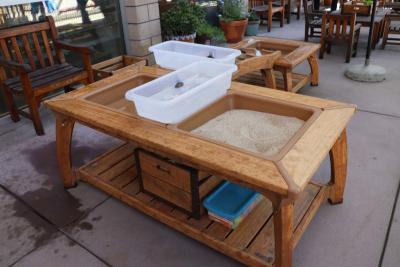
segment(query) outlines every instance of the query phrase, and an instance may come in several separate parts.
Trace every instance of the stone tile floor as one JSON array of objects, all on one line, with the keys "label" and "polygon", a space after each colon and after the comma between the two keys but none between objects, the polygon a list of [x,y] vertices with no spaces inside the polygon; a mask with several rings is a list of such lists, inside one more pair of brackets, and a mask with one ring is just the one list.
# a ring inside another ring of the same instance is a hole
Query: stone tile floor
[{"label": "stone tile floor", "polygon": [[[8,117],[0,118],[0,266],[209,266],[239,266],[237,262],[188,238],[110,197],[98,190],[83,183],[74,189],[64,190],[59,178],[55,156],[54,117],[44,107],[41,111],[46,129],[46,136],[36,137],[30,121],[24,119],[15,125]],[[358,104],[359,110],[348,128],[349,154],[348,179],[344,204],[335,206],[323,205],[301,240],[294,253],[294,267],[376,266],[395,267],[400,265],[400,204],[395,206],[400,177],[399,153],[400,149],[400,67],[399,63],[400,47],[387,46],[385,50],[376,49],[372,54],[372,63],[386,67],[388,80],[378,84],[356,83],[345,78],[342,74],[348,65],[344,63],[344,47],[333,46],[331,55],[320,61],[320,84],[316,87],[305,87],[300,93]],[[116,144],[120,141],[78,125],[75,132],[73,145],[74,165],[79,166]],[[275,24],[271,33],[261,35],[302,40],[304,22],[293,19],[291,24],[281,29]],[[367,30],[363,29],[357,58],[352,59],[351,64],[362,63],[365,52]],[[316,180],[325,180],[330,175],[327,160],[314,176]],[[299,69],[307,70],[307,65],[301,65]]]}]

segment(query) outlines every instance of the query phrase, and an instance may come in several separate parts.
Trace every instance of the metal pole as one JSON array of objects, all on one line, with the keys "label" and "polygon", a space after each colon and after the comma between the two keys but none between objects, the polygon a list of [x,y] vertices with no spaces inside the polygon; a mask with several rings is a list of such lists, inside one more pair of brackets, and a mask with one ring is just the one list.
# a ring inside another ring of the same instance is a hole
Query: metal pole
[{"label": "metal pole", "polygon": [[373,0],[372,14],[371,17],[369,32],[368,40],[366,57],[365,62],[365,66],[368,66],[369,64],[371,51],[371,47],[372,35],[374,27],[374,22],[376,10],[377,0]]}]

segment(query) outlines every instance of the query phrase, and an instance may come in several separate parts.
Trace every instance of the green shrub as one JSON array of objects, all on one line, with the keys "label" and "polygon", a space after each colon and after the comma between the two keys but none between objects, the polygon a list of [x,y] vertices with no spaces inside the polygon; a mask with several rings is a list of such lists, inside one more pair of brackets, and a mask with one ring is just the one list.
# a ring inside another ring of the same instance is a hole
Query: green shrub
[{"label": "green shrub", "polygon": [[248,20],[251,21],[260,21],[260,17],[255,13],[257,12],[252,11],[249,13]]},{"label": "green shrub", "polygon": [[243,11],[245,9],[243,0],[225,0],[223,6],[222,11],[222,15],[221,19],[226,22],[230,22],[232,21],[244,19],[246,17]]},{"label": "green shrub", "polygon": [[200,24],[197,30],[197,35],[199,36],[203,36],[209,39],[214,42],[224,42],[226,41],[224,33],[220,28],[216,27],[213,26],[205,22],[205,23]]},{"label": "green shrub", "polygon": [[191,3],[187,0],[176,0],[174,6],[168,10],[164,12],[161,16],[161,27],[164,35],[169,36],[187,35],[195,33],[197,29],[205,20],[205,13],[202,7]]}]

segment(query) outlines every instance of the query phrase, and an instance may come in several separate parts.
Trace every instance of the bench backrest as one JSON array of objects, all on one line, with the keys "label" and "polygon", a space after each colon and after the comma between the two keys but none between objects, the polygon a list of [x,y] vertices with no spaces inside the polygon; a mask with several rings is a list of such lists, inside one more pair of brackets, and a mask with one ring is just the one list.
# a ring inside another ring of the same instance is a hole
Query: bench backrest
[{"label": "bench backrest", "polygon": [[[65,59],[62,50],[54,47],[53,41],[58,39],[58,35],[53,18],[49,15],[44,22],[41,22],[0,30],[0,45],[1,57],[6,60],[10,60],[22,64],[29,64],[33,70],[53,65],[56,63],[64,63]],[[9,76],[14,76],[16,73],[7,73],[4,69],[0,69],[0,79],[2,80]]]}]

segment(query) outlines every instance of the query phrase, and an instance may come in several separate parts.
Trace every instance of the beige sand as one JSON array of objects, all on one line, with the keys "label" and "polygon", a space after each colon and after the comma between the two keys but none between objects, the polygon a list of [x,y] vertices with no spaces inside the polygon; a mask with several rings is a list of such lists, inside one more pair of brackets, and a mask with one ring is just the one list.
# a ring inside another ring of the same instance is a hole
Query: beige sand
[{"label": "beige sand", "polygon": [[243,110],[238,109],[228,111],[216,117],[192,131],[193,133],[221,142],[254,152],[262,154],[266,156],[271,156],[279,152],[282,148],[297,131],[303,126],[305,122],[297,118],[277,115],[248,110]]}]

